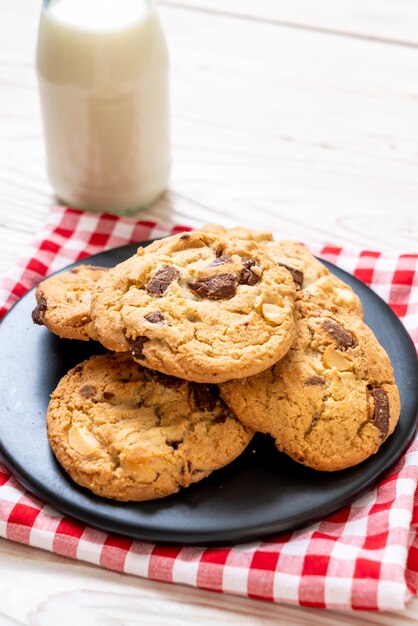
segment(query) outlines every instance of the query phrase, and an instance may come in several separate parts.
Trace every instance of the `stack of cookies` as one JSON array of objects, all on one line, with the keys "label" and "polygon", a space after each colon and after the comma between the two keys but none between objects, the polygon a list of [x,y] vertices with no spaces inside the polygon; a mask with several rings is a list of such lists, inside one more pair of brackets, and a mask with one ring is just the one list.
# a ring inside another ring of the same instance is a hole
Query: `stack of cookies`
[{"label": "stack of cookies", "polygon": [[377,451],[396,426],[400,410],[399,396],[388,356],[362,318],[362,306],[356,294],[299,244],[287,241],[274,242],[271,233],[209,225],[199,230],[155,241],[112,269],[83,266],[47,279],[37,287],[33,320],[64,338],[100,341],[110,352],[93,357],[70,370],[53,392],[47,415],[48,436],[53,453],[74,481],[99,495],[120,500],[147,500],[166,496],[201,479],[240,456],[256,431],[273,436],[278,449],[302,464],[320,471],[336,471],[359,463]]}]

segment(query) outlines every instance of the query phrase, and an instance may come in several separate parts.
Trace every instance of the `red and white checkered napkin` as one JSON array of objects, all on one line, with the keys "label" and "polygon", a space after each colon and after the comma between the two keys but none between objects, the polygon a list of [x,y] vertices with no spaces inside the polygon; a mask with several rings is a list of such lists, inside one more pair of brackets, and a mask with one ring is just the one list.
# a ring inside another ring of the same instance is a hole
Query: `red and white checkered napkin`
[{"label": "red and white checkered napkin", "polygon": [[[227,548],[183,547],[163,547],[104,533],[62,516],[25,491],[4,467],[0,464],[0,536],[119,571],[168,582],[182,583],[216,591],[314,607],[400,610],[411,596],[418,593],[418,439],[414,440],[405,455],[378,486],[346,508],[320,522],[286,536]],[[115,246],[181,231],[186,227],[165,228],[154,222],[143,222],[106,215],[98,216],[55,207],[49,222],[33,246],[30,257],[21,262],[14,275],[5,281],[0,292],[0,316],[8,310],[15,300],[47,274],[83,257]],[[352,252],[339,248],[325,247],[314,252],[344,268],[364,281],[386,300],[403,321],[418,347],[418,255],[389,256],[374,252]]]}]

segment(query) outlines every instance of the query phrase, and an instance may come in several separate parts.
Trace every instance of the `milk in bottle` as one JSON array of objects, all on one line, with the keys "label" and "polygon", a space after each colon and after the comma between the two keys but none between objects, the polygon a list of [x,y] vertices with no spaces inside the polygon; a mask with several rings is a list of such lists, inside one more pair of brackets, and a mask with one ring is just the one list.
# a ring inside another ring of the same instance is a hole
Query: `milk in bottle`
[{"label": "milk in bottle", "polygon": [[158,197],[166,187],[170,166],[168,85],[168,54],[162,30],[153,0],[46,0],[42,12],[38,38],[37,63],[49,177],[58,197],[70,206],[97,211],[123,212],[145,207]]}]

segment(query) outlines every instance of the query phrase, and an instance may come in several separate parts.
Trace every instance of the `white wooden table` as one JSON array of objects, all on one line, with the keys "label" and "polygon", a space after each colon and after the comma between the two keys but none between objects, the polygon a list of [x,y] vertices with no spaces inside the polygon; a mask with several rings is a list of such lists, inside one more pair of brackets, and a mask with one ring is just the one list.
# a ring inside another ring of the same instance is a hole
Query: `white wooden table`
[{"label": "white wooden table", "polygon": [[[389,251],[418,252],[418,2],[408,0],[163,0],[159,4],[172,58],[172,131],[174,164],[169,192],[146,215],[164,221],[197,225],[208,221],[273,229],[279,235],[316,243],[335,243]],[[220,624],[240,625],[289,624],[363,624],[418,625],[418,600],[413,600],[403,615],[322,612],[270,604],[157,583],[110,572],[0,540],[0,626],[10,624],[138,624],[162,626]],[[0,0],[0,275],[4,275],[45,220],[54,198],[45,174],[44,153],[33,63],[40,0]]]}]

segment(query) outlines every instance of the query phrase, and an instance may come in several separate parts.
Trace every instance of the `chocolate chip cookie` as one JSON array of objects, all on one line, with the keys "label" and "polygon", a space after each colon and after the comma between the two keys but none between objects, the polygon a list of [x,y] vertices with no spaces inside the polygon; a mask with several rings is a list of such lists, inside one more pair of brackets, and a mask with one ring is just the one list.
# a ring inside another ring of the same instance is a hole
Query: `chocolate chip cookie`
[{"label": "chocolate chip cookie", "polygon": [[250,428],[270,434],[275,438],[277,447],[295,460],[312,468],[327,471],[339,470],[359,463],[377,451],[396,426],[400,410],[400,400],[389,358],[369,328],[356,316],[328,311],[310,303],[300,301],[296,302],[297,339],[285,358],[268,370],[258,375],[237,381],[231,381],[221,385],[221,395],[240,420]]},{"label": "chocolate chip cookie", "polygon": [[270,256],[280,265],[288,270],[291,274],[298,292],[297,299],[309,299],[336,312],[340,310],[349,312],[363,318],[362,305],[360,299],[349,286],[333,274],[303,246],[295,242],[287,240],[274,241],[271,232],[251,229],[242,227],[226,228],[208,223],[202,230],[225,235],[229,237],[259,242]]},{"label": "chocolate chip cookie", "polygon": [[264,246],[270,256],[291,273],[298,291],[297,299],[310,300],[321,306],[328,308],[336,312],[349,312],[363,318],[362,305],[360,299],[348,285],[332,273],[304,247],[298,243],[286,240],[279,241],[264,241]]},{"label": "chocolate chip cookie", "polygon": [[83,340],[97,339],[96,333],[90,317],[91,295],[95,283],[106,274],[107,269],[88,265],[81,265],[73,269],[53,276],[40,283],[36,289],[36,295],[37,305],[31,314],[34,324],[44,325],[53,333],[63,338]]},{"label": "chocolate chip cookie", "polygon": [[268,257],[256,242],[249,242],[201,231],[195,231],[156,242],[108,272],[97,284],[93,294],[91,315],[100,340],[108,349],[116,351],[130,351],[134,359],[147,367],[191,381],[216,383],[257,373],[267,368],[285,355],[294,338],[294,321],[293,314],[295,287],[291,274]]},{"label": "chocolate chip cookie", "polygon": [[74,368],[62,379],[53,394],[47,413],[48,438],[55,456],[74,481],[98,495],[124,501],[140,501],[164,497],[204,478],[213,471],[226,465],[241,453],[252,438],[252,432],[239,422],[220,398],[218,386],[188,383],[139,366],[127,354],[94,356]]},{"label": "chocolate chip cookie", "polygon": [[266,231],[238,226],[230,228],[225,228],[225,227],[213,224],[207,224],[198,230],[231,237],[233,239],[237,239],[260,242],[273,241],[273,235],[270,231]]}]

